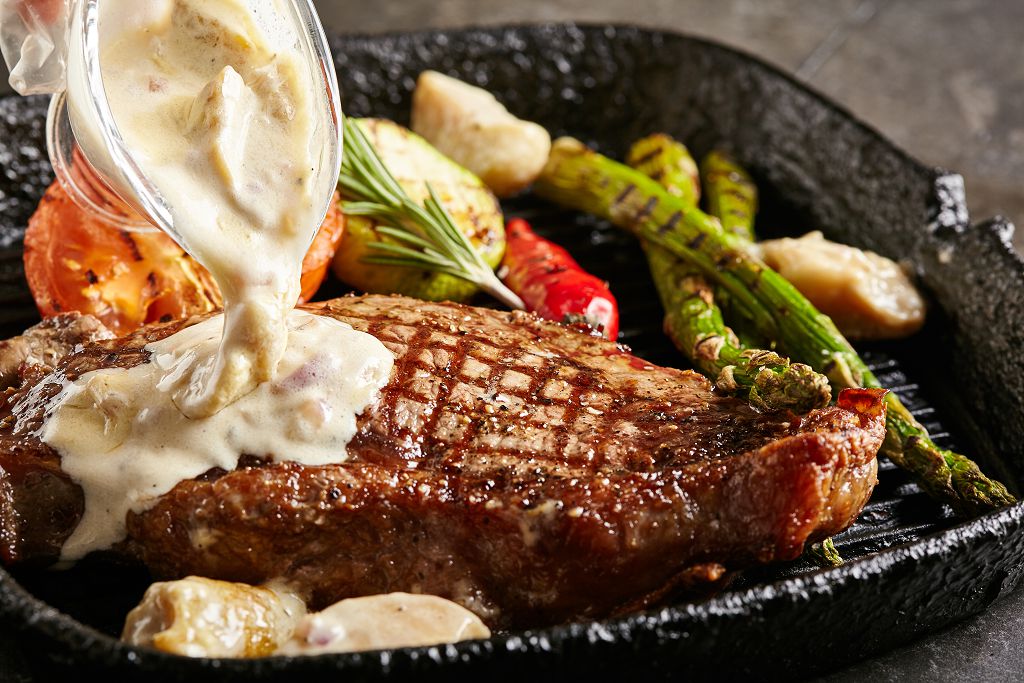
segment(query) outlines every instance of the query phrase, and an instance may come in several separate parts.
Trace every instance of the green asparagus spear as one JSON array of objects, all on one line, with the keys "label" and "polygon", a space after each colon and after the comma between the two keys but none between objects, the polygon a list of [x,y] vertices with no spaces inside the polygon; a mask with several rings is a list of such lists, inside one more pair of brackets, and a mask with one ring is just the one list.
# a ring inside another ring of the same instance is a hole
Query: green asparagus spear
[{"label": "green asparagus spear", "polygon": [[705,278],[688,270],[684,263],[663,248],[651,246],[646,248],[649,264],[666,312],[665,323],[666,332],[680,350],[723,391],[745,395],[754,406],[766,411],[791,410],[800,414],[827,405],[832,395],[828,379],[802,364],[792,362],[771,351],[743,348],[734,334],[725,324]]},{"label": "green asparagus spear", "polygon": [[[666,310],[665,331],[701,371],[716,381],[718,387],[726,389],[736,375],[733,364],[723,367],[717,361],[728,358],[731,353],[742,361],[759,359],[781,360],[789,371],[789,362],[771,351],[750,351],[724,322],[716,300],[722,298],[699,272],[695,272],[684,262],[657,246],[645,246],[650,267]],[[744,169],[723,152],[713,151],[702,160],[701,172],[711,213],[723,221],[724,228],[747,240],[754,240],[753,221],[756,212],[757,188]],[[639,141],[632,146],[626,163],[658,182],[671,193],[694,204],[700,192],[700,181],[690,173],[696,166],[685,145],[666,135],[656,135]],[[831,537],[806,548],[805,555],[822,567],[839,567],[843,560]],[[800,380],[811,377],[820,381],[816,399],[802,407],[812,408],[826,405],[832,395],[828,380],[804,365],[793,364],[804,372]],[[781,372],[754,376],[779,379],[776,386],[803,387],[804,381],[784,381]],[[766,392],[758,387],[745,392],[751,401],[756,403]],[[680,187],[694,187],[694,192],[672,191]],[[702,333],[699,326],[711,323],[712,329]],[[661,151],[653,154],[652,145]],[[724,222],[731,218],[731,228]]]},{"label": "green asparagus spear", "polygon": [[[762,386],[744,387],[748,400],[764,409],[763,397],[782,390],[818,386],[810,397],[799,391],[796,411],[826,406],[832,396],[828,380],[805,365],[793,364],[770,351],[749,350],[724,323],[717,301],[722,295],[713,291],[705,277],[660,247],[645,245],[649,264],[666,312],[664,323],[667,334],[703,373],[716,381],[716,386],[724,390],[735,389],[743,379],[750,380],[751,371],[766,362],[771,371],[753,374],[755,380],[776,380],[769,390]],[[709,203],[716,210],[735,219],[733,233],[753,241],[753,217],[756,211],[756,187],[745,171],[722,152],[713,152],[706,156],[702,165]],[[700,180],[691,173],[696,166],[685,145],[666,135],[654,135],[637,142],[631,148],[627,163],[657,181],[671,193],[695,204],[700,193]],[[831,537],[806,548],[805,555],[822,567],[838,567],[844,562]],[[800,372],[795,382],[784,374]],[[672,189],[693,187],[692,193]],[[721,365],[734,359],[735,365]]]},{"label": "green asparagus spear", "polygon": [[700,200],[701,187],[698,167],[689,151],[682,143],[663,133],[657,133],[634,142],[627,155],[627,164],[655,180],[669,192],[689,204],[696,206]]},{"label": "green asparagus spear", "polygon": [[[697,206],[701,193],[701,179],[698,173],[704,176],[705,196],[710,205],[711,215],[718,217],[725,227],[723,216],[728,215],[732,218],[731,231],[748,241],[754,241],[753,222],[757,207],[757,189],[748,173],[723,151],[715,150],[704,157],[700,171],[685,145],[666,134],[659,133],[640,139],[632,145],[627,156],[627,164],[654,180],[669,192],[692,206]],[[722,297],[725,293],[716,291],[716,296]]]},{"label": "green asparagus spear", "polygon": [[814,543],[807,549],[806,553],[822,567],[836,567],[841,566],[844,562],[840,554],[834,544],[833,539],[830,537],[818,543]]},{"label": "green asparagus spear", "polygon": [[756,186],[747,172],[726,153],[715,149],[703,158],[700,165],[700,172],[705,190],[708,212],[719,219],[723,229],[749,241],[754,241],[754,216],[756,212],[758,199]]},{"label": "green asparagus spear", "polygon": [[[649,177],[590,150],[577,140],[563,138],[555,143],[549,161],[534,188],[538,194],[566,206],[596,214],[687,261],[732,296],[732,304],[767,338],[777,339],[790,358],[803,362],[828,376],[835,389],[860,386],[877,388],[880,384],[828,317],[820,313],[788,282],[744,249],[744,239],[724,231],[719,221],[669,194]],[[926,492],[962,513],[973,514],[1016,502],[1003,485],[985,476],[971,459],[938,447],[891,391],[887,396],[887,434],[881,451],[912,474]]]},{"label": "green asparagus spear", "polygon": [[[666,313],[664,323],[666,332],[673,342],[720,390],[745,396],[752,404],[765,411],[791,410],[799,414],[828,404],[831,396],[828,380],[805,365],[793,364],[772,351],[745,349],[731,329],[726,326],[712,290],[702,275],[661,247],[645,245],[649,265]],[[660,183],[682,201],[694,206],[699,197],[697,167],[686,147],[667,135],[656,134],[635,142],[628,155],[631,164]]]},{"label": "green asparagus spear", "polygon": [[[721,150],[712,150],[701,160],[700,173],[709,214],[719,219],[724,229],[742,238],[746,242],[755,242],[754,219],[758,206],[757,188],[750,176],[729,154]],[[730,319],[732,327],[742,341],[749,345],[765,346],[774,345],[774,341],[760,339],[752,332],[750,322],[733,310],[727,293],[716,288],[717,300]]]}]

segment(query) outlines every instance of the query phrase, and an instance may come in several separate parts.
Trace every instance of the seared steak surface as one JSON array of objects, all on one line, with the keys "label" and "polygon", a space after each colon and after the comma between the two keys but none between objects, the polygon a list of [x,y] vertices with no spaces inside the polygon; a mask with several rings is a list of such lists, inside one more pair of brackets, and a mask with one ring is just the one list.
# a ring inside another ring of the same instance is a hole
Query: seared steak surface
[{"label": "seared steak surface", "polygon": [[50,370],[64,357],[80,345],[99,340],[111,339],[115,336],[95,317],[74,312],[68,312],[49,318],[32,327],[23,334],[8,340],[0,340],[0,390],[19,384],[24,374],[34,367]]},{"label": "seared steak surface", "polygon": [[[463,603],[495,627],[535,626],[577,618],[600,617],[654,603],[681,589],[717,582],[730,569],[797,557],[806,542],[834,534],[851,523],[871,493],[885,424],[879,391],[844,391],[838,405],[800,417],[759,414],[743,402],[716,394],[706,380],[695,373],[653,366],[608,342],[523,314],[381,296],[341,298],[311,307],[378,337],[397,356],[393,374],[377,405],[362,416],[346,463],[320,467],[265,463],[250,457],[234,472],[215,471],[179,485],[145,512],[128,519],[129,537],[116,551],[142,561],[161,579],[195,574],[254,583],[283,577],[305,592],[315,608],[345,597],[399,590],[437,594]],[[82,512],[81,490],[60,471],[60,456],[36,438],[45,399],[60,390],[60,382],[94,369],[147,362],[144,345],[189,323],[151,327],[124,339],[94,343],[65,357],[53,372],[29,373],[20,389],[9,390],[0,417],[0,550],[6,563],[54,558]]]}]

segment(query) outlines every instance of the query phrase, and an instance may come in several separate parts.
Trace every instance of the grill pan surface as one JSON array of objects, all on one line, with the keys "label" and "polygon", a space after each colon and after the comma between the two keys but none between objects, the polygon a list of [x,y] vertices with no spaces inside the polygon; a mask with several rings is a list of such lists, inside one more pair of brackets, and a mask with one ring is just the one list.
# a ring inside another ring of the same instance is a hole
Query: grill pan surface
[{"label": "grill pan surface", "polygon": [[[931,301],[930,322],[912,341],[860,348],[884,384],[896,391],[942,445],[964,449],[1018,492],[1024,476],[1024,264],[1009,245],[1013,226],[999,218],[971,226],[959,176],[923,166],[834,104],[753,57],[702,40],[630,27],[550,25],[332,38],[346,114],[384,116],[407,124],[411,91],[420,70],[435,68],[486,87],[521,116],[537,121],[556,134],[571,134],[619,158],[633,139],[660,130],[682,139],[697,153],[726,145],[755,176],[764,196],[757,227],[762,234],[794,234],[818,228],[834,239],[874,250],[912,265]],[[675,605],[611,621],[580,623],[449,646],[294,659],[187,660],[122,645],[115,639],[125,614],[149,583],[144,573],[89,561],[68,572],[0,572],[0,621],[11,635],[0,649],[0,673],[32,672],[44,676],[91,670],[139,680],[374,680],[411,673],[421,680],[452,680],[482,674],[496,679],[644,675],[666,678],[789,678],[819,673],[899,645],[983,609],[1019,582],[1024,560],[1023,504],[965,522],[930,500],[889,462],[881,462],[878,487],[856,525],[835,540],[847,563],[827,572],[801,562],[749,571],[724,592],[709,600]],[[540,231],[565,245],[585,267],[609,280],[622,308],[622,342],[655,363],[685,364],[661,332],[661,310],[637,244],[604,223],[552,208],[528,196],[506,203],[506,214],[528,217]],[[45,100],[6,97],[0,105],[0,336],[14,335],[38,319],[24,283],[20,255],[24,226],[51,177],[44,144]]]}]

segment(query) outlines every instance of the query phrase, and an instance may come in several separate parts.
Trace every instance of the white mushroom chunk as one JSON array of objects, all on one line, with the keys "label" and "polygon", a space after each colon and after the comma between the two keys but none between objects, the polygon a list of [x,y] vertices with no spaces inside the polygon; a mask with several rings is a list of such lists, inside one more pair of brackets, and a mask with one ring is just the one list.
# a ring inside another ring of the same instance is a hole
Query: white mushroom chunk
[{"label": "white mushroom chunk", "polygon": [[299,598],[284,591],[198,577],[189,577],[181,580],[155,583],[147,590],[140,604],[128,614],[121,639],[132,645],[148,646],[169,653],[193,657],[256,657],[270,655],[294,633],[298,621],[306,612],[304,604]]},{"label": "white mushroom chunk", "polygon": [[420,74],[413,97],[412,129],[425,138],[439,150],[480,177],[498,195],[504,197],[514,195],[531,184],[541,172],[547,161],[551,145],[550,134],[540,125],[515,118],[490,92],[434,71],[426,71]]},{"label": "white mushroom chunk", "polygon": [[901,267],[891,260],[877,254],[826,240],[820,232],[815,231],[798,238],[785,238],[761,242],[756,247],[764,261],[788,280],[821,311],[831,317],[841,331],[851,339],[890,339],[908,336],[921,328],[925,318],[925,302]]},{"label": "white mushroom chunk", "polygon": [[318,613],[307,613],[305,603],[282,584],[259,587],[198,577],[189,577],[181,580],[156,583],[149,588],[140,604],[128,614],[121,640],[133,645],[150,647],[169,653],[192,657],[252,658],[273,655],[306,655],[443,644],[490,636],[490,631],[476,615],[456,603],[431,595],[392,593],[343,600]]},{"label": "white mushroom chunk", "polygon": [[308,615],[301,620],[292,638],[280,648],[279,654],[315,654],[434,645],[490,637],[490,631],[476,615],[456,603],[435,596],[403,593],[390,593],[343,600],[320,612]]}]

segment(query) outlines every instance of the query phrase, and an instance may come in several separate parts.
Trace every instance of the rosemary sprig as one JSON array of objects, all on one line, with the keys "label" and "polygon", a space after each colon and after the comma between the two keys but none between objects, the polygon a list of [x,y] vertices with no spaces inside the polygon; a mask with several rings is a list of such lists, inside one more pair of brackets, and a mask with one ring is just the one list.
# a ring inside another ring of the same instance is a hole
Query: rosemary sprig
[{"label": "rosemary sprig", "polygon": [[365,261],[377,264],[418,268],[445,273],[472,282],[509,307],[523,309],[524,305],[521,299],[504,285],[457,226],[431,187],[427,186],[429,196],[422,206],[410,198],[386,167],[362,129],[351,118],[343,117],[343,159],[339,185],[344,199],[343,212],[348,215],[366,216],[380,223],[376,229],[378,233],[389,238],[394,242],[371,242],[368,247],[378,253],[365,257]]}]

